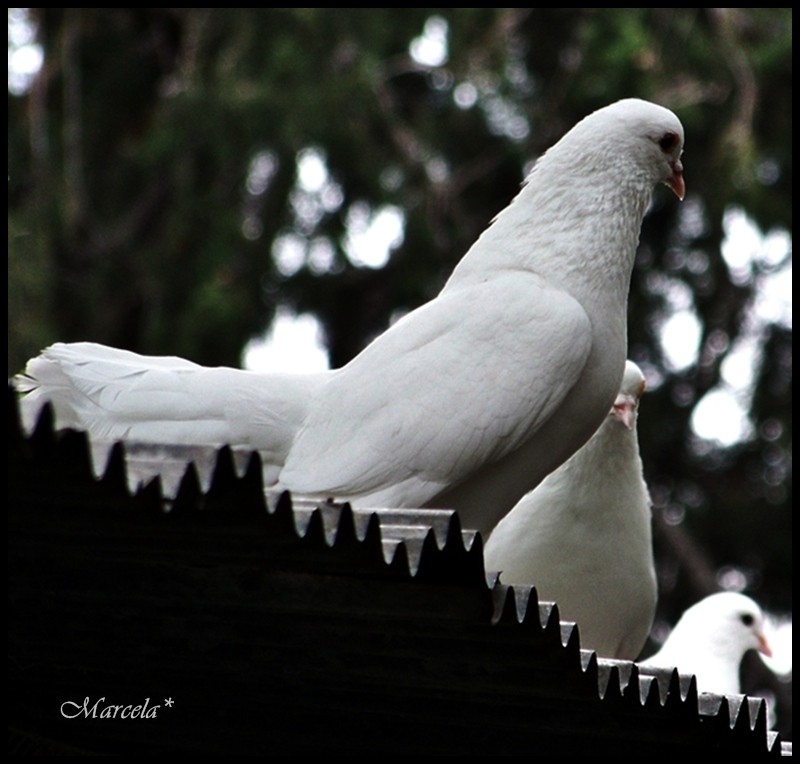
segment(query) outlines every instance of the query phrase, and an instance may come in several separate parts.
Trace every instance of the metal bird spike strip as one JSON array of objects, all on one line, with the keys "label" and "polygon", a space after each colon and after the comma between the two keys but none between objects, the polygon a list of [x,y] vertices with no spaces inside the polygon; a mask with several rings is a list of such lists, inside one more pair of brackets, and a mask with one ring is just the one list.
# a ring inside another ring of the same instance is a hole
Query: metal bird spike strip
[{"label": "metal bird spike strip", "polygon": [[[292,697],[300,719],[332,692],[320,741],[291,738],[291,721],[264,732],[262,720],[245,730],[235,729],[241,750],[366,750],[381,736],[399,750],[521,752],[730,750],[755,756],[791,755],[791,746],[767,729],[765,701],[743,696],[698,695],[694,677],[681,676],[676,670],[641,670],[634,662],[599,659],[594,652],[580,649],[579,625],[560,621],[557,603],[539,602],[535,588],[500,585],[495,574],[484,570],[481,535],[463,529],[454,511],[354,507],[293,498],[287,492],[270,501],[264,490],[259,455],[229,449],[91,443],[83,432],[54,432],[53,416],[47,405],[34,432],[23,432],[15,394],[9,387],[9,600],[12,602],[9,650],[13,691],[27,698],[28,710],[17,723],[26,741],[42,731],[29,726],[39,714],[31,687],[58,686],[74,679],[67,661],[56,657],[41,675],[29,667],[54,648],[40,633],[54,630],[91,661],[92,650],[79,647],[86,633],[63,625],[65,608],[91,602],[93,581],[78,577],[87,590],[76,590],[71,582],[53,596],[62,579],[92,554],[104,567],[97,602],[110,609],[98,622],[101,630],[119,614],[146,601],[135,591],[143,577],[161,591],[166,615],[153,616],[144,606],[137,618],[153,620],[154,629],[183,630],[198,608],[209,612],[224,605],[206,600],[206,587],[222,587],[222,600],[241,607],[242,626],[231,627],[226,614],[204,637],[225,654],[238,629],[267,612],[276,634],[267,625],[256,633],[265,651],[251,657],[238,691],[254,692],[266,715],[277,713],[269,681],[253,690],[251,677],[280,675],[280,697]],[[170,750],[169,738],[209,748],[214,744],[190,726],[183,738],[156,737],[156,750]],[[126,645],[147,664],[159,661],[159,646],[135,640]],[[175,676],[198,670],[184,649],[157,670],[168,678],[176,662],[189,661]],[[130,750],[127,729],[104,740],[102,750]],[[286,675],[280,648],[300,659],[297,685]],[[297,652],[306,634],[299,624],[332,630]],[[231,679],[220,667],[218,675],[204,667],[206,686],[226,687]],[[101,670],[132,682],[116,653]],[[108,601],[105,580],[119,575],[119,602]],[[385,718],[404,714],[405,733],[398,734]],[[362,731],[356,741],[342,732],[347,718]],[[50,738],[64,734],[60,724],[44,729]],[[64,572],[47,575],[63,554]],[[347,638],[334,638],[346,615]],[[72,742],[91,749],[91,739],[78,736]],[[323,660],[325,671],[307,668]]]}]

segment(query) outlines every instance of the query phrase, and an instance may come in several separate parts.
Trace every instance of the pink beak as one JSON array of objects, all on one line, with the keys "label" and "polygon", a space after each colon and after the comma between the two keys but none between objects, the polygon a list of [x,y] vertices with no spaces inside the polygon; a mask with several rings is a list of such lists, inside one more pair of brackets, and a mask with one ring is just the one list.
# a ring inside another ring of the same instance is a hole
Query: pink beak
[{"label": "pink beak", "polygon": [[635,419],[636,400],[633,396],[626,394],[619,394],[612,407],[610,414],[616,417],[626,426],[628,430],[633,430]]},{"label": "pink beak", "polygon": [[667,184],[681,201],[684,199],[686,191],[685,182],[683,175],[683,166],[679,159],[676,159],[672,164],[673,175],[667,180]]},{"label": "pink beak", "polygon": [[767,656],[768,657],[772,657],[773,653],[771,648],[764,634],[758,634],[758,651]]}]

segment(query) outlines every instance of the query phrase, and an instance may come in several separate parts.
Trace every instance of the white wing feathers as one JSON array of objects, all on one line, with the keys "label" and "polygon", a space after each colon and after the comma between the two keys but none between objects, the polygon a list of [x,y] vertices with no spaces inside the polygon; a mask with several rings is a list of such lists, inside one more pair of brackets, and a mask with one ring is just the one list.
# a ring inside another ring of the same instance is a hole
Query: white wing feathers
[{"label": "white wing feathers", "polygon": [[580,305],[565,293],[551,289],[531,273],[514,272],[493,278],[491,282],[449,291],[401,320],[320,388],[318,396],[295,441],[281,475],[281,484],[304,493],[324,493],[351,498],[362,497],[394,483],[403,485],[380,494],[384,499],[401,494],[406,503],[425,504],[445,487],[457,483],[480,465],[500,458],[518,446],[552,415],[583,371],[591,341],[589,321]]},{"label": "white wing feathers", "polygon": [[28,430],[33,427],[43,404],[50,400],[55,410],[57,426],[87,429],[96,438],[115,440],[121,439],[151,442],[220,445],[227,444],[258,448],[270,463],[284,459],[315,390],[328,375],[265,375],[229,368],[206,368],[180,358],[146,356],[90,343],[63,344],[58,342],[30,361],[24,374],[14,380],[19,391],[27,393],[22,399],[23,424]]}]

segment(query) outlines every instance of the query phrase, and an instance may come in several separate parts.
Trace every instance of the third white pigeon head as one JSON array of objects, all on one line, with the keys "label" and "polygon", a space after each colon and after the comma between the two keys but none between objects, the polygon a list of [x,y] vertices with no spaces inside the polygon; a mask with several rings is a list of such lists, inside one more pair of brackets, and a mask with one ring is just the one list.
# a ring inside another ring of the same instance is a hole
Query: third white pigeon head
[{"label": "third white pigeon head", "polygon": [[740,664],[745,653],[752,649],[769,656],[772,652],[765,633],[765,617],[758,604],[743,594],[732,592],[721,592],[706,597],[685,611],[658,652],[641,663],[647,666],[677,668],[681,674],[695,674],[699,691],[723,694],[738,694],[740,690]]}]

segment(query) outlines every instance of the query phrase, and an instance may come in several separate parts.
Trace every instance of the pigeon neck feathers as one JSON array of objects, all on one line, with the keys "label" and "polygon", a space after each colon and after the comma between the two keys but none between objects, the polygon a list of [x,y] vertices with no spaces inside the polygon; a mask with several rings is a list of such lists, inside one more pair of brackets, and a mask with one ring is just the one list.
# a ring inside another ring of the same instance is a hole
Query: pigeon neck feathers
[{"label": "pigeon neck feathers", "polygon": [[495,219],[458,265],[445,288],[486,280],[486,273],[513,270],[536,274],[561,287],[580,301],[598,300],[604,303],[626,298],[642,220],[649,205],[654,187],[660,182],[673,186],[676,173],[683,173],[679,162],[683,144],[683,128],[675,115],[665,108],[638,99],[626,99],[594,112],[581,121],[539,159],[516,198]]}]

